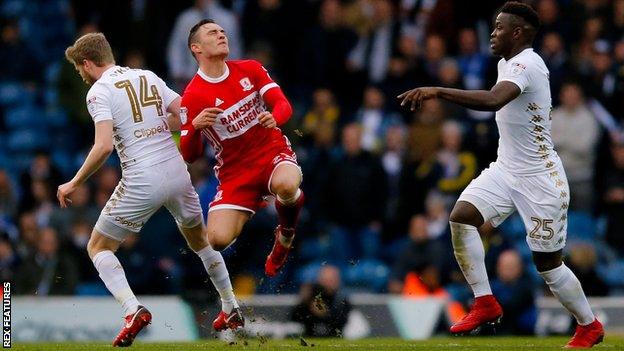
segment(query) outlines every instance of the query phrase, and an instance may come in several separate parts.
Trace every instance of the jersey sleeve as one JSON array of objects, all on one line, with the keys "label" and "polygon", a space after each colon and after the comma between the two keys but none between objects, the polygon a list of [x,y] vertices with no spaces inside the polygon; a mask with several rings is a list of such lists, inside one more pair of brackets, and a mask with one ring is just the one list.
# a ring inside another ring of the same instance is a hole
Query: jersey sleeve
[{"label": "jersey sleeve", "polygon": [[186,162],[192,163],[203,154],[203,145],[201,135],[201,133],[194,128],[192,124],[193,119],[201,112],[201,106],[197,97],[191,94],[186,93],[182,95],[180,117],[182,124],[180,138],[180,150],[183,157]]},{"label": "jersey sleeve", "polygon": [[257,61],[252,61],[252,76],[254,81],[254,85],[257,87],[260,94],[262,96],[269,90],[276,87],[279,87],[279,85],[273,81],[265,67],[261,63]]},{"label": "jersey sleeve", "polygon": [[161,78],[154,74],[153,74],[159,83],[160,87],[159,91],[163,92],[161,97],[165,108],[168,108],[171,103],[177,98],[180,96],[179,94],[167,86],[167,85]]},{"label": "jersey sleeve", "polygon": [[101,84],[97,84],[92,86],[92,87],[87,94],[86,99],[87,109],[92,118],[95,123],[105,120],[112,120],[113,118],[112,110],[111,105],[110,93],[106,86]]},{"label": "jersey sleeve", "polygon": [[513,83],[517,85],[520,89],[521,93],[526,90],[530,83],[530,68],[528,64],[523,62],[517,61],[512,61],[509,66],[504,69],[500,78],[500,81],[508,81]]}]

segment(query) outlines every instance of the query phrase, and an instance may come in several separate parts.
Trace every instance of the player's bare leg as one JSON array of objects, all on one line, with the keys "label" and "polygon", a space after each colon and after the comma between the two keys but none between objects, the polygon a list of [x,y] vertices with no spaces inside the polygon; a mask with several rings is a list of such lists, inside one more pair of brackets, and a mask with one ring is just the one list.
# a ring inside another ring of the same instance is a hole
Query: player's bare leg
[{"label": "player's bare leg", "polygon": [[245,223],[249,220],[251,213],[246,211],[231,209],[217,209],[219,210],[209,211],[207,218],[207,234],[210,246],[217,251],[223,250],[233,243],[233,242],[240,234]]},{"label": "player's bare leg", "polygon": [[190,228],[179,227],[189,246],[200,258],[213,284],[219,293],[222,304],[222,309],[213,322],[214,330],[221,331],[229,328],[234,329],[244,326],[244,318],[235,297],[227,268],[220,252],[216,251],[209,245],[204,225],[200,224]]},{"label": "player's bare leg", "polygon": [[483,325],[499,323],[502,313],[502,308],[492,294],[484,261],[485,257],[485,251],[477,228],[481,227],[484,223],[483,217],[476,207],[467,201],[457,201],[450,215],[450,226],[455,257],[461,269],[475,296],[475,301],[469,313],[457,323],[450,327],[450,331],[455,334],[463,334],[478,333]]},{"label": "player's bare leg", "polygon": [[597,320],[592,311],[579,281],[572,271],[563,263],[562,250],[554,252],[533,252],[533,260],[539,273],[547,284],[553,294],[568,311],[575,317],[577,324],[575,334],[565,347],[569,348],[587,348],[592,346],[601,342],[604,336],[604,330],[602,324]]},{"label": "player's bare leg", "polygon": [[125,324],[118,335],[113,342],[113,346],[119,346],[121,347],[130,346],[139,332],[150,323],[152,318],[151,314],[145,307],[141,306],[138,300],[132,291],[127,281],[124,270],[116,256],[114,254],[120,246],[121,242],[106,236],[94,229],[92,233],[87,247],[88,253],[103,282],[114,297],[122,306],[124,310],[125,320]]},{"label": "player's bare leg", "polygon": [[292,163],[285,162],[277,165],[274,170],[270,180],[270,189],[272,193],[276,195],[275,205],[279,218],[279,223],[275,230],[275,240],[273,248],[271,252],[268,256],[265,265],[265,273],[271,277],[275,276],[285,263],[294,239],[297,221],[305,199],[303,192],[299,188],[302,180],[300,168]]}]

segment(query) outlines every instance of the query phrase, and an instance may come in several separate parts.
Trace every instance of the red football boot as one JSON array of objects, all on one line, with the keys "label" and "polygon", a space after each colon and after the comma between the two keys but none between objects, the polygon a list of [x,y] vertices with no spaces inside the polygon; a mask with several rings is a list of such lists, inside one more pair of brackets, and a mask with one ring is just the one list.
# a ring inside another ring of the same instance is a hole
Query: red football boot
[{"label": "red football boot", "polygon": [[295,234],[294,229],[290,228],[286,229],[281,227],[281,225],[278,225],[275,230],[275,240],[273,248],[271,252],[268,256],[265,265],[265,274],[270,277],[274,277],[283,266],[287,260],[290,249],[283,246],[279,240],[279,236],[282,231],[288,231],[292,239]]},{"label": "red football boot", "polygon": [[235,329],[244,327],[245,321],[242,312],[239,308],[234,308],[229,315],[223,311],[221,311],[213,322],[213,328],[217,331],[222,331],[228,329]]},{"label": "red football boot", "polygon": [[593,322],[585,326],[577,325],[574,336],[572,338],[566,345],[565,348],[590,348],[595,345],[603,341],[604,335],[604,329],[602,324],[596,319]]},{"label": "red football boot", "polygon": [[486,295],[475,298],[475,301],[469,313],[463,317],[460,321],[451,326],[450,331],[451,333],[460,335],[465,334],[478,334],[483,326],[488,325],[494,326],[500,323],[503,312],[502,308],[496,299],[493,295]]},{"label": "red football boot", "polygon": [[151,323],[152,317],[151,313],[143,306],[139,306],[138,310],[133,314],[131,314],[125,317],[125,324],[118,335],[113,342],[113,347],[126,347],[131,346],[137,334],[146,326]]}]

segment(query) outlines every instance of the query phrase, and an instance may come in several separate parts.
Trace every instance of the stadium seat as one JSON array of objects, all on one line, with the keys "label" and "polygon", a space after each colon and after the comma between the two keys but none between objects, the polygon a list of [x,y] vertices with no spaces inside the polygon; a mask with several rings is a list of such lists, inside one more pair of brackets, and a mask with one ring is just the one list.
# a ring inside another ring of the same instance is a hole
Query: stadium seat
[{"label": "stadium seat", "polygon": [[50,109],[47,109],[44,116],[47,123],[50,127],[61,128],[67,126],[68,122],[68,118],[67,113],[63,110],[59,108],[54,108]]},{"label": "stadium seat", "polygon": [[8,129],[13,130],[36,129],[34,128],[45,130],[47,125],[43,110],[42,109],[32,106],[26,107],[18,107],[7,110],[5,117],[5,125]]},{"label": "stadium seat", "polygon": [[45,132],[40,132],[35,129],[29,129],[25,130],[21,130],[15,131],[10,134],[8,138],[8,147],[11,151],[16,152],[25,152],[38,150],[43,149],[48,147],[49,145],[48,141],[49,139]]},{"label": "stadium seat", "polygon": [[624,259],[621,259],[606,265],[600,265],[598,268],[598,272],[601,277],[607,282],[607,284],[613,288],[624,288]]},{"label": "stadium seat", "polygon": [[378,292],[385,290],[389,272],[389,268],[381,261],[374,259],[362,259],[362,260],[350,263],[344,270],[344,280],[347,285],[353,288],[366,288]]},{"label": "stadium seat", "polygon": [[36,91],[25,88],[21,83],[17,82],[0,82],[0,105],[5,106],[30,106],[34,104],[36,99]]},{"label": "stadium seat", "polygon": [[514,214],[508,218],[499,226],[499,230],[503,233],[508,240],[515,242],[521,241],[524,242],[526,234],[526,230],[522,218],[518,214]]},{"label": "stadium seat", "polygon": [[568,214],[568,241],[580,241],[593,242],[596,238],[596,231],[597,227],[596,220],[589,214],[582,212],[578,212],[570,211]]}]

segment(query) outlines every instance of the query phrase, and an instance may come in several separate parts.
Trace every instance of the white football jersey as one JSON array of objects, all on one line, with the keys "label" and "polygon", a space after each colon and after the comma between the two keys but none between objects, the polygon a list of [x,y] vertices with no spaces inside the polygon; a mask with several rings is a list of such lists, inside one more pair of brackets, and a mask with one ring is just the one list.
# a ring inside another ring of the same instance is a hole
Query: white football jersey
[{"label": "white football jersey", "polygon": [[549,72],[542,58],[534,52],[532,48],[527,48],[509,60],[501,59],[498,63],[498,81],[509,81],[515,84],[520,88],[521,94],[502,108],[496,114],[496,120],[500,136],[497,162],[506,170],[513,174],[524,175],[533,175],[548,172],[561,163],[554,148],[551,136],[551,113],[552,107],[549,80]]},{"label": "white football jersey", "polygon": [[95,82],[86,95],[87,108],[95,123],[104,120],[113,120],[113,141],[121,162],[122,170],[156,164],[178,156],[179,152],[171,136],[171,132],[167,122],[167,108],[179,95],[168,87],[160,78],[151,71],[124,67],[114,66],[104,72],[100,79]]}]

